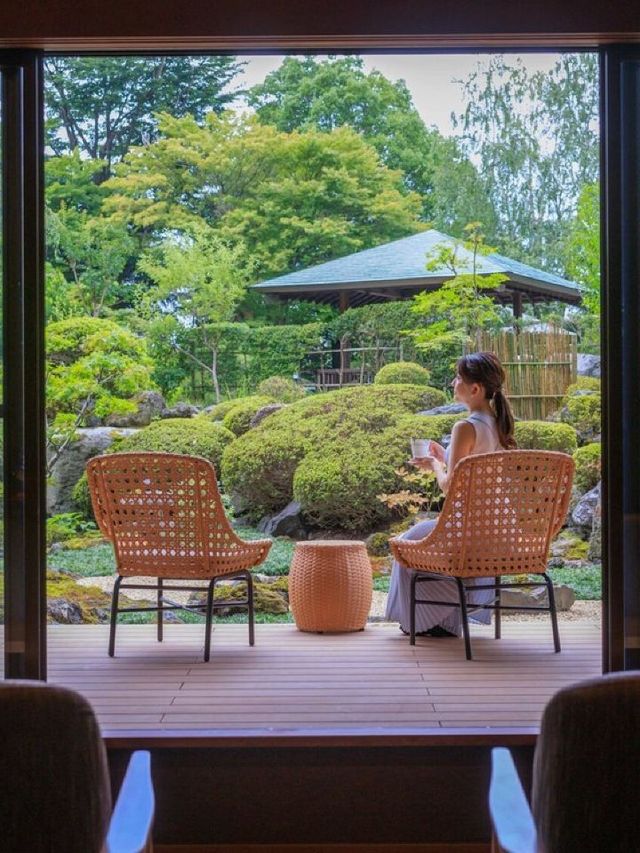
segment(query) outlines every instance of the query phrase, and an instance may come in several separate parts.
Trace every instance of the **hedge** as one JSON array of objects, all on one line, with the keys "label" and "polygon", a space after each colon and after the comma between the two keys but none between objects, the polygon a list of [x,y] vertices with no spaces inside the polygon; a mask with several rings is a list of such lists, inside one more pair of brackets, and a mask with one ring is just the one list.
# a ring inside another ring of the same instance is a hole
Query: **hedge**
[{"label": "hedge", "polygon": [[234,439],[233,433],[218,423],[213,423],[201,418],[186,419],[174,418],[157,421],[127,437],[119,445],[118,450],[122,452],[141,451],[150,451],[179,453],[203,457],[210,460],[218,472],[220,468],[223,451]]},{"label": "hedge", "polygon": [[274,401],[286,404],[292,403],[302,399],[305,395],[304,389],[292,379],[281,376],[272,376],[262,381],[258,386],[257,391],[259,395],[269,397]]}]

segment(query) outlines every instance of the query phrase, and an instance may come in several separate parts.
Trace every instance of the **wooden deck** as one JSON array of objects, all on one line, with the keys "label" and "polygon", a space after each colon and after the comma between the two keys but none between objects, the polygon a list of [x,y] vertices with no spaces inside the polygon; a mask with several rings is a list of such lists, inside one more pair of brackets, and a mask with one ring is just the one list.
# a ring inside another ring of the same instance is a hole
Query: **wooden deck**
[{"label": "wooden deck", "polygon": [[466,662],[461,640],[420,638],[413,649],[395,625],[372,624],[362,633],[333,635],[302,634],[292,625],[256,625],[256,647],[248,647],[246,625],[224,625],[214,628],[211,662],[202,662],[203,625],[167,625],[163,644],[155,642],[155,626],[119,626],[115,659],[106,656],[108,626],[49,626],[49,680],[79,690],[93,703],[105,734],[123,732],[179,731],[300,730],[351,731],[356,728],[375,730],[466,728],[536,729],[546,701],[559,687],[601,673],[601,642],[599,626],[590,622],[561,623],[562,654],[554,654],[548,620],[504,623],[502,640],[495,642],[488,627],[473,627],[474,661]]}]

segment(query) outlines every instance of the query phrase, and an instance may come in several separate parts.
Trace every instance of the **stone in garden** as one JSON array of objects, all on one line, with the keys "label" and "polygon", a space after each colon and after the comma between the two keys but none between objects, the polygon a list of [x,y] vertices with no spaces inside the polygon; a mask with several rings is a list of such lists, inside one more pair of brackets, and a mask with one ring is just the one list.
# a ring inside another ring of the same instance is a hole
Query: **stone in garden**
[{"label": "stone in garden", "polygon": [[137,395],[133,398],[133,402],[137,405],[137,411],[123,414],[113,414],[106,417],[105,422],[106,426],[119,427],[141,428],[149,425],[153,419],[159,417],[166,406],[165,400],[159,392],[151,391],[145,391]]},{"label": "stone in garden", "polygon": [[49,598],[47,602],[47,617],[50,622],[61,624],[79,624],[84,623],[83,612],[80,606],[75,602],[61,598]]},{"label": "stone in garden", "polygon": [[589,540],[588,555],[588,559],[594,561],[600,561],[602,557],[601,530],[601,506],[599,503],[594,511],[591,536]]},{"label": "stone in garden", "polygon": [[574,524],[579,527],[585,529],[590,533],[592,529],[594,515],[600,503],[601,485],[599,482],[598,485],[584,495],[577,503],[571,514],[571,518]]},{"label": "stone in garden", "polygon": [[307,538],[307,529],[302,519],[301,512],[301,503],[292,500],[285,508],[275,515],[269,516],[265,516],[260,522],[258,526],[261,531],[272,536],[285,536],[295,539],[303,539]]},{"label": "stone in garden", "polygon": [[272,403],[259,409],[252,418],[250,422],[250,428],[254,428],[266,418],[285,407],[285,404],[279,403]]},{"label": "stone in garden", "polygon": [[601,378],[601,357],[597,355],[587,354],[582,354],[578,353],[577,358],[577,374],[580,376],[587,376],[597,378]]},{"label": "stone in garden", "polygon": [[459,403],[453,402],[418,412],[418,414],[426,416],[437,415],[444,415],[457,414],[467,412],[467,407]]},{"label": "stone in garden", "polygon": [[179,402],[170,407],[164,407],[159,416],[163,419],[176,418],[191,418],[198,414],[200,410],[197,406],[184,402]]},{"label": "stone in garden", "polygon": [[87,462],[90,458],[106,452],[116,438],[129,436],[137,431],[133,429],[119,429],[104,427],[92,428],[84,428],[76,431],[76,439],[72,441],[57,461],[53,469],[51,477],[47,486],[47,512],[52,515],[76,510],[72,495],[73,490],[77,482],[83,473]]},{"label": "stone in garden", "polygon": [[[548,598],[546,585],[518,590],[514,589],[504,589],[501,594],[501,603],[508,606],[548,607]],[[554,585],[554,594],[557,611],[568,611],[576,600],[576,593],[571,587],[564,584]]]}]

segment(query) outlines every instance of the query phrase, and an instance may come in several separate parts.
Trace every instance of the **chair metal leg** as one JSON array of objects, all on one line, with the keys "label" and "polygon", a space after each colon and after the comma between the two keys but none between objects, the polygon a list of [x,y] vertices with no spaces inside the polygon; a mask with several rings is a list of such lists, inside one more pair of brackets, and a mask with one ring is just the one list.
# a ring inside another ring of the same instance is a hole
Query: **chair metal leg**
[{"label": "chair metal leg", "polygon": [[114,657],[115,651],[115,639],[117,619],[118,609],[119,591],[121,583],[123,579],[119,574],[114,584],[112,596],[110,623],[110,629],[108,650],[108,654],[110,657]]},{"label": "chair metal leg", "polygon": [[211,636],[213,609],[213,604],[215,585],[215,578],[209,582],[209,585],[207,591],[206,614],[205,635],[204,657],[204,661],[208,662],[210,658]]},{"label": "chair metal leg", "polygon": [[459,598],[461,611],[462,623],[466,657],[467,660],[472,660],[470,636],[465,588],[463,582],[460,578],[455,578],[458,588]]},{"label": "chair metal leg", "polygon": [[158,612],[157,619],[157,639],[160,643],[163,639],[163,612],[162,608],[163,582],[163,578],[158,578],[157,597]]},{"label": "chair metal leg", "polygon": [[548,595],[548,599],[551,618],[555,653],[559,653],[561,651],[561,647],[559,634],[555,596],[552,579],[545,573],[543,575],[547,587]]},{"label": "chair metal leg", "polygon": [[246,571],[247,587],[248,613],[249,635],[249,645],[254,647],[255,641],[254,618],[254,594],[253,579],[250,571]]},{"label": "chair metal leg", "polygon": [[416,587],[419,576],[417,572],[413,572],[410,585],[410,645],[414,646],[416,638]]},{"label": "chair metal leg", "polygon": [[495,622],[494,626],[495,630],[495,639],[501,639],[501,612],[500,608],[501,600],[501,595],[500,584],[501,580],[500,576],[495,577],[496,595],[495,604],[497,609],[495,611]]}]

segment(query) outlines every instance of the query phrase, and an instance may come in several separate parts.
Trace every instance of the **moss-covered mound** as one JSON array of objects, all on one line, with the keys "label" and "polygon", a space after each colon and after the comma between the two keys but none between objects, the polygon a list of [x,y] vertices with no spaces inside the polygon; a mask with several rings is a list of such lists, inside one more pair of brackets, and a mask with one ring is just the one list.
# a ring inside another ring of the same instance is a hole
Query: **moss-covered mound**
[{"label": "moss-covered mound", "polygon": [[569,424],[538,421],[520,421],[515,423],[515,439],[519,449],[535,449],[557,451],[573,454],[577,447],[577,438],[576,431]]},{"label": "moss-covered mound", "polygon": [[273,398],[266,396],[258,395],[254,395],[236,401],[236,405],[229,409],[223,419],[223,426],[237,436],[240,436],[249,430],[251,421],[257,412],[264,407],[274,402]]},{"label": "moss-covered mound", "polygon": [[585,445],[577,449],[573,455],[576,467],[575,466],[574,484],[579,493],[585,493],[595,487],[601,478],[601,444],[596,442]]},{"label": "moss-covered mound", "polygon": [[382,367],[377,373],[374,380],[375,384],[404,384],[427,385],[430,379],[430,371],[426,368],[414,362],[400,361],[388,364]]},{"label": "moss-covered mound", "polygon": [[225,490],[233,495],[236,505],[256,516],[280,510],[293,498],[300,501],[305,515],[318,525],[360,530],[389,517],[389,510],[376,498],[379,493],[393,490],[399,482],[394,470],[408,458],[413,425],[401,419],[413,413],[424,437],[441,438],[445,431],[432,436],[428,434],[430,418],[415,415],[419,410],[443,404],[446,398],[440,390],[412,385],[357,386],[304,399],[276,413],[229,445],[223,456],[222,477]]},{"label": "moss-covered mound", "polygon": [[264,380],[258,385],[257,394],[268,397],[277,402],[285,404],[289,404],[297,401],[305,397],[305,393],[304,389],[292,379],[280,376],[273,376]]},{"label": "moss-covered mound", "polygon": [[230,410],[236,406],[241,402],[242,398],[236,398],[238,399],[226,400],[221,402],[212,407],[208,412],[200,414],[199,417],[213,421],[217,421],[221,422]]},{"label": "moss-covered mound", "polygon": [[118,450],[122,452],[142,451],[170,452],[203,457],[210,460],[219,472],[223,451],[234,439],[234,434],[220,424],[199,418],[189,419],[176,418],[158,421],[128,437],[120,443]]}]

